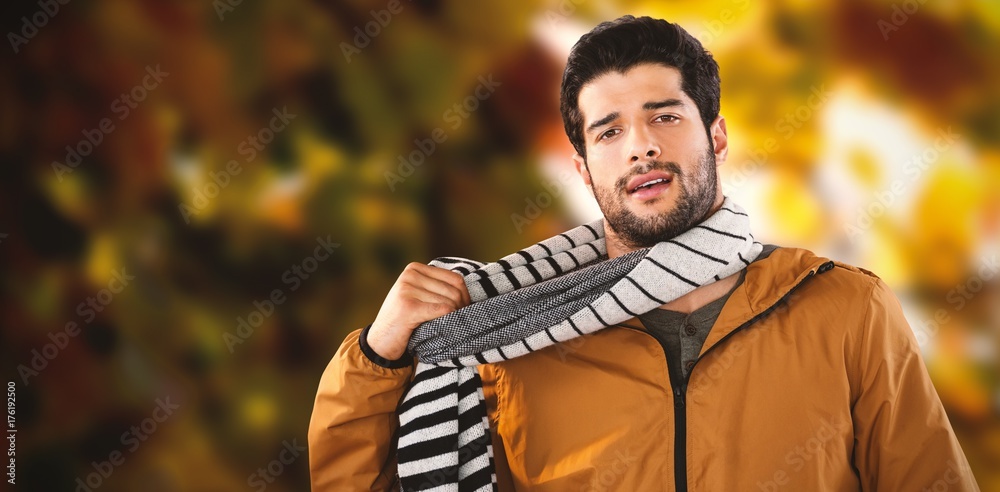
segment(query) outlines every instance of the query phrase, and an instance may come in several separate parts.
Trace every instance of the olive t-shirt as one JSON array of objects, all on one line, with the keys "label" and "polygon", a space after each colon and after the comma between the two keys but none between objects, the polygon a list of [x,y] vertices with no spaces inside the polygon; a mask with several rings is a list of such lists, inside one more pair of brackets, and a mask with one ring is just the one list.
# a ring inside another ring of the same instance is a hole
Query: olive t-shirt
[{"label": "olive t-shirt", "polygon": [[743,282],[747,269],[743,269],[733,287],[721,297],[690,313],[685,313],[659,308],[638,317],[650,334],[657,338],[665,350],[669,367],[672,375],[680,374],[685,382],[711,329],[732,292]]}]

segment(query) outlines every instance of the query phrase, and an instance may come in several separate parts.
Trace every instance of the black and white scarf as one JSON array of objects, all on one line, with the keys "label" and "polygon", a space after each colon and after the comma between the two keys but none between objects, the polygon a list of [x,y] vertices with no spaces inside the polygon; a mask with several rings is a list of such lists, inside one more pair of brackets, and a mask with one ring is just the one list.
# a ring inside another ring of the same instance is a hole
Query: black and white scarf
[{"label": "black and white scarf", "polygon": [[403,491],[495,491],[496,483],[492,446],[482,384],[475,366],[504,361],[617,324],[650,311],[697,288],[741,271],[763,250],[750,232],[749,218],[744,210],[727,198],[721,208],[704,221],[670,240],[611,259],[607,258],[602,218],[535,244],[489,264],[453,257],[436,258],[429,264],[462,273],[472,301],[470,305],[418,326],[407,347],[418,359],[414,378],[399,407],[398,473]]}]

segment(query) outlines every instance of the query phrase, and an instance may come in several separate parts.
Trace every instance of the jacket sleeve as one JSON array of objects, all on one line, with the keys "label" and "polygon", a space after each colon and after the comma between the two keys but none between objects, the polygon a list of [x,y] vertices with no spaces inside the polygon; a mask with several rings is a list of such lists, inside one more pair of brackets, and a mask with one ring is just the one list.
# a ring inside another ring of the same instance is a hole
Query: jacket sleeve
[{"label": "jacket sleeve", "polygon": [[857,387],[852,411],[855,437],[855,464],[864,491],[940,490],[957,491],[980,491],[925,367],[918,345],[896,298],[884,282],[876,277],[873,281],[870,302],[856,338],[860,342],[856,353],[857,369]]},{"label": "jacket sleeve", "polygon": [[370,326],[349,333],[322,375],[315,401],[308,432],[310,478],[313,491],[369,490],[385,491],[395,487],[396,464],[390,449],[392,436],[398,425],[395,416],[395,410],[413,374],[413,358],[407,355],[395,361],[384,360],[367,346],[365,337]]}]

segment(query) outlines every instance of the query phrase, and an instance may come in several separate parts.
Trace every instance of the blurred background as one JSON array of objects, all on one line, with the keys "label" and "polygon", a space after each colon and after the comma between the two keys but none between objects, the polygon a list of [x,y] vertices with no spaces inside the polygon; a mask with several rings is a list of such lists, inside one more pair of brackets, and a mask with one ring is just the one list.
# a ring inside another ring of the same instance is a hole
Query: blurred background
[{"label": "blurred background", "polygon": [[2,265],[2,370],[17,392],[17,480],[24,490],[308,490],[306,431],[320,374],[346,334],[370,322],[404,264],[450,254],[488,261],[600,215],[575,173],[557,106],[560,75],[572,43],[601,21],[632,13],[677,21],[713,51],[722,71],[722,112],[727,118],[731,150],[722,172],[725,191],[749,211],[761,241],[804,248],[875,271],[897,292],[924,353],[928,368],[983,490],[1000,490],[1000,264],[1000,63],[1000,4],[989,0],[827,1],[614,1],[592,0],[470,2],[436,0],[274,1],[41,0],[4,3],[5,46],[0,47],[0,261]]}]

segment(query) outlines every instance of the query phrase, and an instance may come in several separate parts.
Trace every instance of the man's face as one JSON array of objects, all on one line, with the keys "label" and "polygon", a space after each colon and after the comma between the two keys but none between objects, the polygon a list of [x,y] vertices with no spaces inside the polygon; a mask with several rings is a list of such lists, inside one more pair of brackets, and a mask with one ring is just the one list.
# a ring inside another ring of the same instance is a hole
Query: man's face
[{"label": "man's face", "polygon": [[720,115],[711,127],[713,138],[710,142],[694,101],[681,90],[682,76],[676,68],[655,64],[640,64],[623,73],[612,72],[596,78],[584,85],[578,99],[584,123],[584,139],[588,156],[586,162],[578,155],[573,158],[585,183],[590,185],[608,225],[623,244],[631,248],[647,247],[681,233],[706,218],[713,206],[723,201],[715,166],[725,161],[726,147],[725,122]]}]

